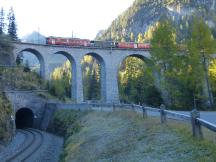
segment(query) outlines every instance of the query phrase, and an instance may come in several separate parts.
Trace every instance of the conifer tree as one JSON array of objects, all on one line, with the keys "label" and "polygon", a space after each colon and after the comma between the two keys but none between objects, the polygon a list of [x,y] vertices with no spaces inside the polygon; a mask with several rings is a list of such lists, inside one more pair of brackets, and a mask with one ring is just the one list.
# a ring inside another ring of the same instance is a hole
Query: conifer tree
[{"label": "conifer tree", "polygon": [[18,65],[22,65],[23,64],[23,60],[24,58],[22,53],[18,55],[16,59],[16,64]]},{"label": "conifer tree", "polygon": [[15,16],[14,12],[12,7],[11,6],[8,16],[8,22],[9,20],[8,25],[8,34],[11,38],[11,39],[15,41],[18,40],[17,33],[17,28]]},{"label": "conifer tree", "polygon": [[4,33],[4,29],[5,25],[4,20],[4,10],[5,9],[1,8],[0,15],[0,35]]},{"label": "conifer tree", "polygon": [[24,70],[22,71],[27,72],[31,72],[30,65],[29,66],[29,61],[27,59],[25,63]]}]

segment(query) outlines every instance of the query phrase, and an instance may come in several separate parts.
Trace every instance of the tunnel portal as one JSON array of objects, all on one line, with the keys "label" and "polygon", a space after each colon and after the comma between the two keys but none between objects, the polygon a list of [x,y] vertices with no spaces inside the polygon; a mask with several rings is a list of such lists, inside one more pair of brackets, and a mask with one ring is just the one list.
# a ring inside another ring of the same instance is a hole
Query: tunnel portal
[{"label": "tunnel portal", "polygon": [[33,126],[34,115],[32,111],[33,110],[31,110],[28,108],[23,108],[19,110],[16,113],[15,124],[16,122],[16,128],[19,129],[28,128],[32,128]]}]

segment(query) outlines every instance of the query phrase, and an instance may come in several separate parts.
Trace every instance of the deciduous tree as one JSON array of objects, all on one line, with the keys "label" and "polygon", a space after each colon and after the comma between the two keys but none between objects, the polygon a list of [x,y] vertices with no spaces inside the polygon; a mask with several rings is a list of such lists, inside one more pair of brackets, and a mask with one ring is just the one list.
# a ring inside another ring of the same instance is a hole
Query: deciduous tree
[{"label": "deciduous tree", "polygon": [[195,79],[202,78],[200,79],[205,78],[205,84],[207,85],[208,101],[211,107],[213,106],[213,98],[211,90],[211,88],[208,75],[208,68],[209,60],[211,56],[214,52],[214,40],[209,27],[204,21],[202,18],[197,18],[195,17],[193,21],[193,25],[191,29],[191,37],[189,43],[188,41],[189,56],[191,64],[192,69],[196,78],[193,79]]}]

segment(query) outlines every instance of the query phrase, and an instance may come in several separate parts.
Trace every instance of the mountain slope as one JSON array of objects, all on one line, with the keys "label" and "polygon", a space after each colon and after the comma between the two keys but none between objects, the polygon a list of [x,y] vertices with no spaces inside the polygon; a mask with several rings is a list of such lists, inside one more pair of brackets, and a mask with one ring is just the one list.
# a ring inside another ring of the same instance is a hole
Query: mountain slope
[{"label": "mountain slope", "polygon": [[137,38],[138,34],[141,33],[143,34],[149,30],[153,26],[161,19],[167,18],[171,20],[176,28],[179,35],[179,39],[184,39],[187,35],[187,30],[189,27],[193,16],[203,17],[209,25],[213,30],[214,35],[216,36],[216,30],[214,29],[216,25],[216,0],[135,0],[132,6],[128,8],[128,9],[112,22],[111,26],[107,30],[101,31],[97,35],[96,39],[101,40],[110,40],[110,39],[118,41],[134,41],[134,38]]}]

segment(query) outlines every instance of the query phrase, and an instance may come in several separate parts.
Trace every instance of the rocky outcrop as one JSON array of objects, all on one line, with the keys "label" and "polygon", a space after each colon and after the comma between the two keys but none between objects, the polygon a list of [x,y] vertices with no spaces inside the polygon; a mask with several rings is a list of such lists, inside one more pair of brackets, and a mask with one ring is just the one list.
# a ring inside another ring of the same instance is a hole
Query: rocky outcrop
[{"label": "rocky outcrop", "polygon": [[171,20],[175,26],[179,35],[184,35],[180,39],[185,38],[187,34],[187,30],[189,27],[193,16],[203,17],[209,25],[213,29],[213,33],[216,37],[216,28],[215,30],[216,22],[216,4],[215,0],[156,0],[136,0],[130,8],[129,8],[117,18],[113,21],[111,26],[106,30],[101,32],[97,35],[96,39],[103,40],[110,40],[110,34],[112,40],[122,41],[122,38],[128,42],[130,39],[130,34],[133,33],[135,38],[140,33],[145,33],[150,27],[155,25],[160,19],[167,18]]}]

